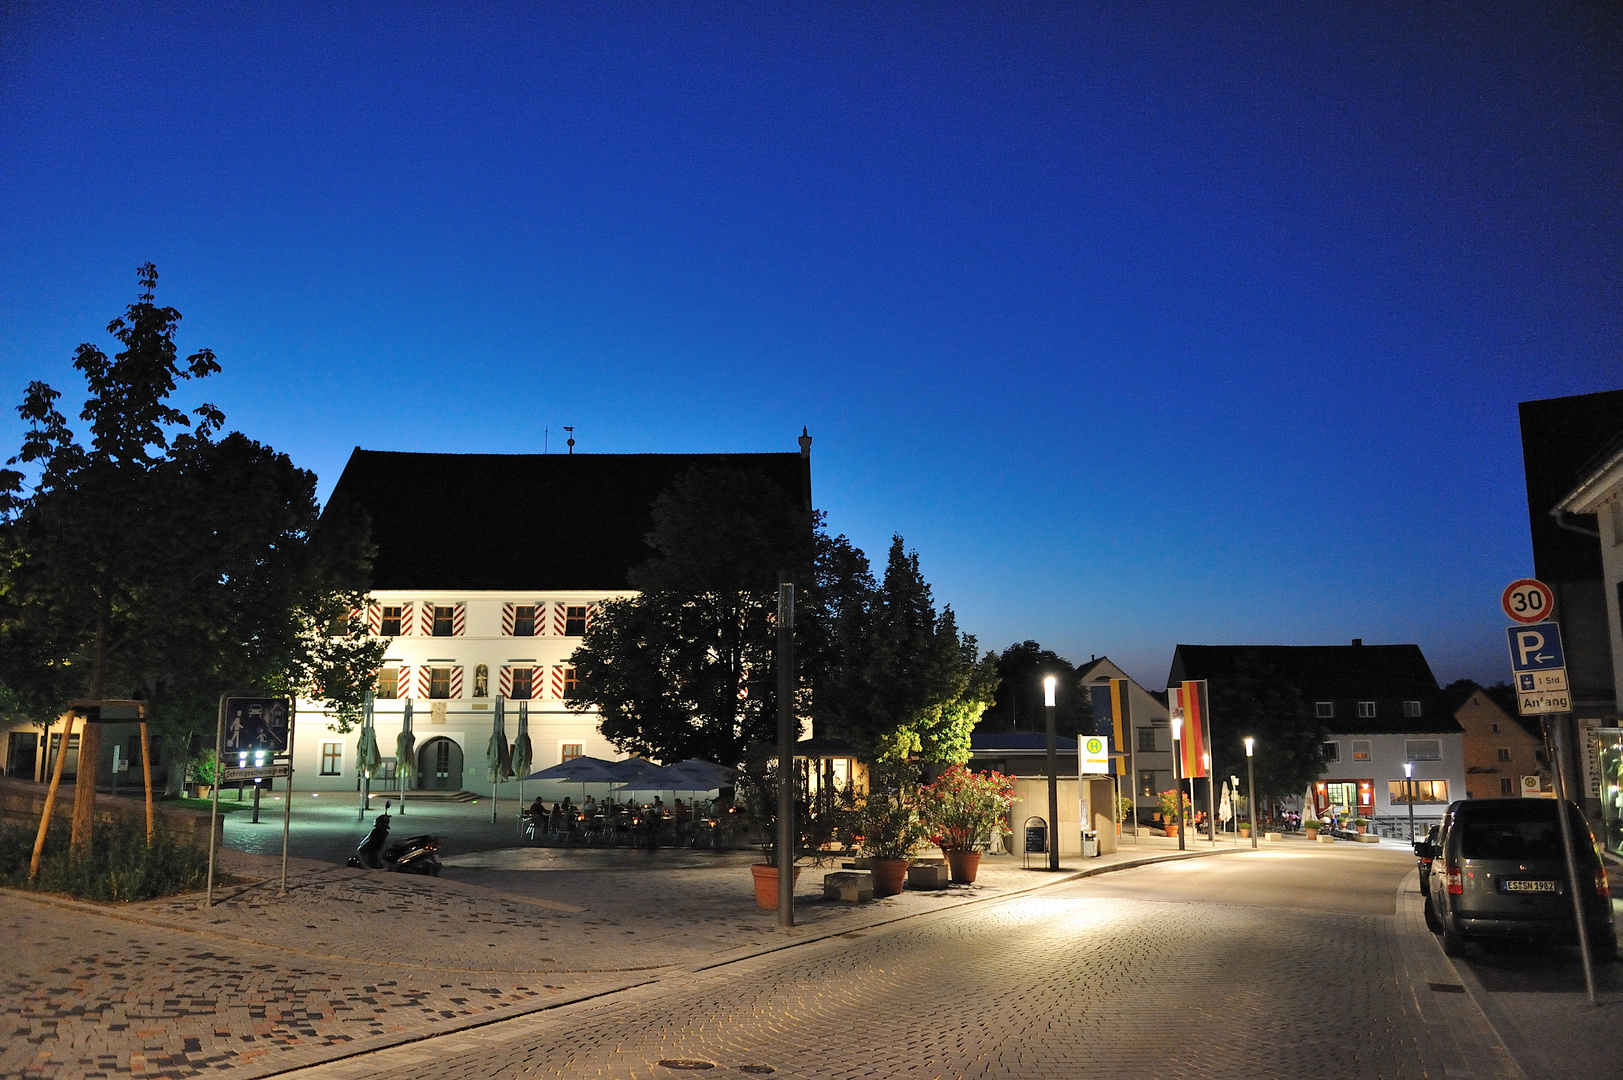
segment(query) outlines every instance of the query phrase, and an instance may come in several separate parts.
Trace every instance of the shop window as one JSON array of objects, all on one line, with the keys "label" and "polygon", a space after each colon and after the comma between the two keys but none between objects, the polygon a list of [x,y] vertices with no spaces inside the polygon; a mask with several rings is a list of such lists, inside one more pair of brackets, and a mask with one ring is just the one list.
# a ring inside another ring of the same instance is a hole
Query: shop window
[{"label": "shop window", "polygon": [[1501,747],[1497,749],[1497,760],[1501,762],[1507,762],[1511,761],[1511,748]]},{"label": "shop window", "polygon": [[530,667],[517,667],[512,669],[511,674],[512,690],[511,697],[515,700],[528,700],[532,698],[533,680],[534,669]]},{"label": "shop window", "polygon": [[1440,740],[1406,740],[1405,747],[1406,755],[1405,760],[1410,762],[1421,761],[1441,761]]},{"label": "shop window", "polygon": [[1499,784],[1501,798],[1515,795],[1515,786],[1513,778],[1500,778]]},{"label": "shop window", "polygon": [[1403,702],[1403,714],[1405,718],[1418,718],[1422,716],[1422,706],[1420,701],[1414,700],[1407,700]]},{"label": "shop window", "polygon": [[1156,748],[1155,732],[1153,728],[1137,728],[1137,752],[1154,752]]},{"label": "shop window", "polygon": [[454,635],[454,606],[433,606],[432,635],[437,637]]},{"label": "shop window", "polygon": [[1340,761],[1339,743],[1335,741],[1328,741],[1323,743],[1324,755],[1324,759],[1326,763],[1335,763]]},{"label": "shop window", "polygon": [[335,741],[325,741],[321,743],[320,760],[320,775],[327,776],[336,776],[341,774],[342,768],[342,743]]},{"label": "shop window", "polygon": [[1376,718],[1376,703],[1373,701],[1360,701],[1358,704],[1358,717],[1362,719]]},{"label": "shop window", "polygon": [[402,630],[402,606],[384,606],[382,610],[380,632],[380,636],[391,637],[401,636]]},{"label": "shop window", "polygon": [[1316,718],[1323,719],[1334,719],[1334,703],[1331,701],[1319,701],[1315,703],[1315,712]]},{"label": "shop window", "polygon": [[429,698],[434,699],[447,699],[451,697],[451,668],[445,667],[435,667],[430,669],[430,675]]},{"label": "shop window", "polygon": [[587,606],[566,606],[565,631],[565,636],[574,637],[584,636],[586,631],[587,613]]},{"label": "shop window", "polygon": [[1448,803],[1447,780],[1389,780],[1389,803],[1402,804],[1409,802],[1408,792],[1412,787],[1415,803]]},{"label": "shop window", "polygon": [[400,669],[396,667],[386,667],[379,669],[376,688],[376,698],[391,700],[400,698]]},{"label": "shop window", "polygon": [[566,762],[579,758],[583,756],[583,744],[577,743],[563,743],[561,746],[561,761]]},{"label": "shop window", "polygon": [[521,637],[535,636],[536,618],[536,607],[532,605],[523,605],[515,607],[514,626],[513,635]]}]

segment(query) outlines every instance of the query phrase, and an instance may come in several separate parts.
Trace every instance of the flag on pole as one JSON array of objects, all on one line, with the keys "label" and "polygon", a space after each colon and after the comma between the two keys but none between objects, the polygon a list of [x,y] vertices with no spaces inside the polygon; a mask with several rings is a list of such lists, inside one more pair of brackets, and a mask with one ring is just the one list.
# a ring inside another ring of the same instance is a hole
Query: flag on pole
[{"label": "flag on pole", "polygon": [[1111,723],[1113,748],[1116,753],[1115,768],[1117,776],[1126,776],[1128,747],[1126,740],[1132,733],[1131,707],[1128,692],[1128,679],[1110,679],[1107,686],[1102,684],[1092,687],[1093,718],[1096,732],[1101,730],[1101,722],[1107,720]]},{"label": "flag on pole", "polygon": [[1205,757],[1207,751],[1208,685],[1206,680],[1190,680],[1170,689],[1169,696],[1175,697],[1182,714],[1182,765],[1184,778],[1203,778],[1207,776]]}]

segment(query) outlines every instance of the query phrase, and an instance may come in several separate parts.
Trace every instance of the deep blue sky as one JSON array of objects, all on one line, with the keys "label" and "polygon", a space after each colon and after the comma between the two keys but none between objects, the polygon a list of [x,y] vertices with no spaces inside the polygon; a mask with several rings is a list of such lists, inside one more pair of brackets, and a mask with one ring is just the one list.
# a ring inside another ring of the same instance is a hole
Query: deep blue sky
[{"label": "deep blue sky", "polygon": [[[81,401],[69,357],[134,297],[136,265],[157,262],[161,299],[183,311],[182,348],[213,347],[225,373],[198,388],[236,427],[289,453],[331,488],[351,448],[537,451],[572,424],[582,452],[793,450],[802,424],[812,430],[816,503],[879,563],[893,531],[918,549],[937,594],[989,648],[1031,636],[1079,662],[1106,652],[1151,687],[1162,685],[1175,642],[1419,642],[1439,677],[1504,678],[1499,588],[1531,569],[1515,402],[1623,386],[1619,335],[1623,296],[1623,68],[1618,17],[1571,5],[1311,4],[1235,5],[483,4],[6,5],[0,72],[0,448],[18,445],[15,404],[29,378],[45,378]],[[468,512],[498,520],[502,501],[550,493],[467,491]]]}]

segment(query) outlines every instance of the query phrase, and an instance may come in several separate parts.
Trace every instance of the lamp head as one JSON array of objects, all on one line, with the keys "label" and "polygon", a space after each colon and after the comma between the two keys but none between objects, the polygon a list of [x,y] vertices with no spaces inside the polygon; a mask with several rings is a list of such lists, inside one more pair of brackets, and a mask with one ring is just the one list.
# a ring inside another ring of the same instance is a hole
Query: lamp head
[{"label": "lamp head", "polygon": [[1172,737],[1174,742],[1181,742],[1181,732],[1183,722],[1181,716],[1174,716],[1171,721],[1172,727]]},{"label": "lamp head", "polygon": [[1254,749],[1255,741],[1254,737],[1244,737],[1245,755],[1249,758],[1254,756]]},{"label": "lamp head", "polygon": [[1045,677],[1043,681],[1045,701],[1045,706],[1052,707],[1056,704],[1055,696],[1057,681],[1055,676],[1050,675]]},{"label": "lamp head", "polygon": [[1405,778],[1412,778],[1413,764],[1408,762],[1407,761],[1404,765]]}]

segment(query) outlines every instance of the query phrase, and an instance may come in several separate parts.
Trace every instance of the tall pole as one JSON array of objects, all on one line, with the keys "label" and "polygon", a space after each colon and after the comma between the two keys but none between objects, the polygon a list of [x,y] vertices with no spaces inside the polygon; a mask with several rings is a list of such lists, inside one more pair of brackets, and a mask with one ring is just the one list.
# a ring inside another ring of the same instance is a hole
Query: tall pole
[{"label": "tall pole", "polygon": [[1172,718],[1173,758],[1175,785],[1174,789],[1177,808],[1177,826],[1179,851],[1186,850],[1185,831],[1185,819],[1183,797],[1183,785],[1181,773],[1181,739],[1182,719],[1180,715]]},{"label": "tall pole", "polygon": [[1408,806],[1409,829],[1411,845],[1416,840],[1416,829],[1414,813],[1415,792],[1412,779],[1413,767],[1412,762],[1406,762],[1404,766],[1405,776],[1405,793]]},{"label": "tall pole", "polygon": [[793,903],[795,845],[793,745],[794,741],[793,702],[795,685],[793,631],[794,617],[794,588],[792,576],[788,571],[780,571],[777,626],[778,780],[777,852],[778,858],[778,925],[789,928],[795,925]]},{"label": "tall pole", "polygon": [[1254,850],[1258,847],[1256,812],[1256,797],[1254,775],[1254,747],[1255,741],[1253,737],[1246,737],[1244,740],[1247,763],[1247,797],[1248,815],[1251,827],[1251,845]]},{"label": "tall pole", "polygon": [[1203,761],[1207,774],[1209,811],[1208,818],[1209,841],[1215,846],[1216,836],[1215,772],[1212,766],[1212,760],[1210,754],[1203,754]]},{"label": "tall pole", "polygon": [[1542,718],[1547,741],[1554,734],[1552,762],[1556,789],[1558,816],[1567,866],[1568,883],[1575,916],[1580,954],[1589,1002],[1598,1008],[1587,922],[1584,909],[1584,893],[1576,858],[1573,831],[1568,810],[1566,744],[1566,726],[1562,717],[1556,716],[1553,720],[1547,715]]},{"label": "tall pole", "polygon": [[1057,742],[1057,726],[1055,693],[1057,681],[1054,676],[1046,676],[1043,681],[1045,698],[1046,730],[1046,763],[1048,786],[1048,813],[1049,817],[1048,834],[1048,870],[1059,871],[1058,835]]}]

